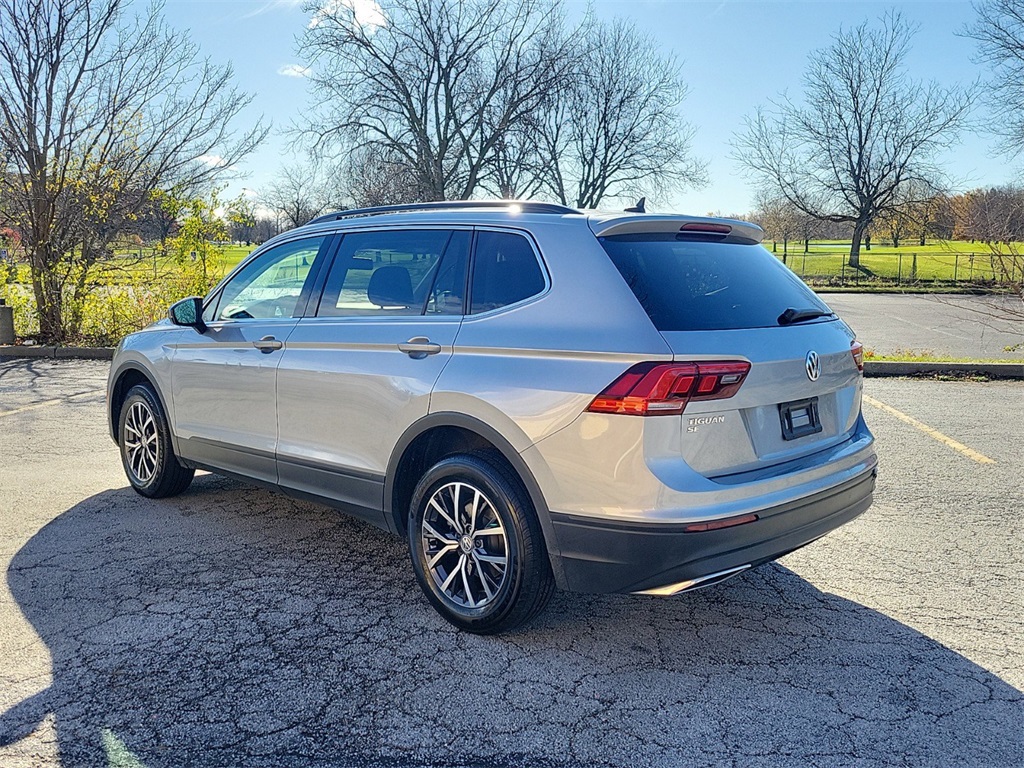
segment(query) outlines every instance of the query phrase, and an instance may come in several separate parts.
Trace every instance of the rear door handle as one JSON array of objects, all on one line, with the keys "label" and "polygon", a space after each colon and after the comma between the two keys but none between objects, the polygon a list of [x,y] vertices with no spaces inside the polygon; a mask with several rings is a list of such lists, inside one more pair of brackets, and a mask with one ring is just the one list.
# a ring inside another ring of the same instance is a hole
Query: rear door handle
[{"label": "rear door handle", "polygon": [[268,335],[257,341],[252,342],[254,347],[258,349],[265,354],[268,354],[283,347],[283,342],[278,340],[273,335]]},{"label": "rear door handle", "polygon": [[431,342],[427,337],[414,337],[403,343],[398,343],[398,349],[402,352],[407,354],[414,359],[422,359],[430,355],[441,353],[441,345]]}]

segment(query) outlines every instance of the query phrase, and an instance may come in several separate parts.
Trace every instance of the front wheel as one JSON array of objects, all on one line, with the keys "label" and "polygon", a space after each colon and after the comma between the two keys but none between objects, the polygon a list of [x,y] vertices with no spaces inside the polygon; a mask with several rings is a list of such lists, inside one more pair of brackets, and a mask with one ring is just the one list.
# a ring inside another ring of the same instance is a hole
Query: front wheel
[{"label": "front wheel", "polygon": [[445,619],[460,628],[482,635],[508,631],[538,614],[549,601],[554,585],[543,537],[533,506],[514,473],[497,460],[481,455],[456,455],[437,463],[422,477],[414,492],[408,520],[408,540],[416,577],[427,598]]},{"label": "front wheel", "polygon": [[162,498],[177,495],[186,489],[193,479],[194,471],[179,464],[173,450],[168,422],[159,400],[150,387],[143,383],[130,388],[121,406],[118,432],[121,457],[126,475],[134,490],[145,497]]}]

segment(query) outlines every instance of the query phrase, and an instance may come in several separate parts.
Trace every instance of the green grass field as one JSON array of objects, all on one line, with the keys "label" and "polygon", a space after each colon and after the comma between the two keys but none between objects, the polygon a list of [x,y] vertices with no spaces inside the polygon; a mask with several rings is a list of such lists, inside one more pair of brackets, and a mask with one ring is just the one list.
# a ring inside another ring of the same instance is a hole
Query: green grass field
[{"label": "green grass field", "polygon": [[[875,246],[869,251],[861,249],[859,270],[851,268],[848,263],[848,244],[812,242],[808,254],[804,253],[802,244],[791,247],[785,261],[795,273],[813,282],[817,278],[828,280],[838,278],[852,283],[877,281],[908,283],[923,281],[964,282],[997,281],[1002,278],[999,262],[983,243],[955,242],[930,243],[922,247],[917,243],[896,248]],[[1022,269],[1019,265],[1014,269],[1014,277],[1019,280]],[[778,258],[783,259],[782,246],[778,245],[775,254]],[[765,244],[771,250],[772,242]]]}]

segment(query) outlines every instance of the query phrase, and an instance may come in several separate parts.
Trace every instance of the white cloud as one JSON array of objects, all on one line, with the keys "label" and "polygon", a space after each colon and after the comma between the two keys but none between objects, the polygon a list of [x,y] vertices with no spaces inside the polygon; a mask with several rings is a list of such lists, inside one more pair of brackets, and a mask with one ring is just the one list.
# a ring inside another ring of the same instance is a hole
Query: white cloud
[{"label": "white cloud", "polygon": [[222,157],[218,155],[205,154],[196,158],[197,161],[211,167],[224,167],[228,162]]},{"label": "white cloud", "polygon": [[277,74],[288,77],[295,77],[299,78],[309,76],[311,69],[308,67],[297,64],[289,64],[281,67],[277,70]]},{"label": "white cloud", "polygon": [[334,17],[349,21],[356,27],[361,28],[364,32],[371,34],[377,29],[386,25],[387,21],[384,11],[376,0],[324,0],[309,22],[309,28],[314,28],[324,21],[328,17]]}]

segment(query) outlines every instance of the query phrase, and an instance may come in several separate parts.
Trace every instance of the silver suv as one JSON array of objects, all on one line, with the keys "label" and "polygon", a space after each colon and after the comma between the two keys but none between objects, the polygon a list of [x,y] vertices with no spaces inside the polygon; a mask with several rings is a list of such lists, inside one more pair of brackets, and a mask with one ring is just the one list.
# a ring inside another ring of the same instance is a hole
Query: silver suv
[{"label": "silver suv", "polygon": [[322,217],[265,243],[204,298],[187,299],[170,307],[169,318],[124,339],[114,357],[108,386],[109,420],[130,484],[145,497],[166,497],[185,491],[198,467],[331,505],[407,538],[415,574],[428,600],[451,623],[478,634],[508,630],[540,612],[556,586],[569,590],[669,595],[715,583],[804,546],[868,509],[877,468],[872,438],[861,414],[862,351],[852,332],[816,295],[760,245],[761,229],[740,221],[640,213],[587,213],[546,203],[438,203],[348,211]]}]

